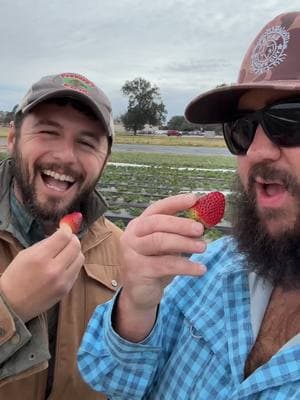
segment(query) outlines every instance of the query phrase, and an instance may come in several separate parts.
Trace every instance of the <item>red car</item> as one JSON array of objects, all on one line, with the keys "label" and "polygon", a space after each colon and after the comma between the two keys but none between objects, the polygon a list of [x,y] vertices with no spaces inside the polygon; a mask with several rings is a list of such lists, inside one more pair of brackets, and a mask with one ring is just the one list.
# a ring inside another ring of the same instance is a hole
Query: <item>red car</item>
[{"label": "red car", "polygon": [[168,130],[167,132],[167,136],[181,136],[182,134],[180,131],[176,130]]}]

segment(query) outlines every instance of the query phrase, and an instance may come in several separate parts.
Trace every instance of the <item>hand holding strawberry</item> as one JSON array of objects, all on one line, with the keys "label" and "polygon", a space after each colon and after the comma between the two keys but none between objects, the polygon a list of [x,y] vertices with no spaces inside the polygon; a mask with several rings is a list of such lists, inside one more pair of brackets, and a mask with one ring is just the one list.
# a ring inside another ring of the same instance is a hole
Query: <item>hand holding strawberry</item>
[{"label": "hand holding strawberry", "polygon": [[122,337],[132,341],[141,341],[148,335],[152,328],[156,317],[157,306],[161,299],[165,286],[177,275],[183,275],[200,276],[206,272],[206,267],[182,255],[183,254],[201,253],[205,251],[206,246],[205,242],[199,239],[203,234],[204,227],[202,223],[178,216],[182,211],[192,208],[198,200],[195,194],[190,193],[169,197],[158,201],[150,205],[140,216],[129,223],[121,238],[121,253],[122,275],[121,279],[123,288],[119,298],[117,316],[115,323],[115,328]]}]

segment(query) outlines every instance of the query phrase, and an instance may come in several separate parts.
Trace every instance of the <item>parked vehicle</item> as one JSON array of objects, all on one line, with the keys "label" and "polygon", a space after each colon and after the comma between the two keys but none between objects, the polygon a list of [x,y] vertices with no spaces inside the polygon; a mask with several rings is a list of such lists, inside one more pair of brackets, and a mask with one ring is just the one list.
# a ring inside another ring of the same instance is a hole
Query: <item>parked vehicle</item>
[{"label": "parked vehicle", "polygon": [[145,128],[141,130],[139,130],[138,129],[137,134],[152,135],[155,133],[154,129],[150,128]]},{"label": "parked vehicle", "polygon": [[167,132],[167,136],[181,136],[182,134],[180,131],[176,130],[168,130]]}]

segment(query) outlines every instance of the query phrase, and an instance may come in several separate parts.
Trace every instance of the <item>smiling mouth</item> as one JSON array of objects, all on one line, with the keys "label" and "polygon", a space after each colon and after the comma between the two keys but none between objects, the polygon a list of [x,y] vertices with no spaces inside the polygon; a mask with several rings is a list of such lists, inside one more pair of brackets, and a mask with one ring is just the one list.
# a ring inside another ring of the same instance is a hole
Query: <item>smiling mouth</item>
[{"label": "smiling mouth", "polygon": [[265,195],[269,197],[276,196],[276,195],[284,193],[286,190],[285,186],[283,184],[279,183],[258,183],[258,185],[260,189]]},{"label": "smiling mouth", "polygon": [[47,169],[41,171],[41,177],[45,185],[49,188],[58,192],[64,192],[68,190],[73,186],[76,181],[72,176],[64,174],[61,174],[57,172]]},{"label": "smiling mouth", "polygon": [[289,198],[291,194],[288,189],[288,188],[284,182],[277,180],[266,180],[259,178],[254,181],[253,188],[255,192],[256,203],[259,210],[268,210],[282,209],[286,207],[288,202],[290,201]]}]

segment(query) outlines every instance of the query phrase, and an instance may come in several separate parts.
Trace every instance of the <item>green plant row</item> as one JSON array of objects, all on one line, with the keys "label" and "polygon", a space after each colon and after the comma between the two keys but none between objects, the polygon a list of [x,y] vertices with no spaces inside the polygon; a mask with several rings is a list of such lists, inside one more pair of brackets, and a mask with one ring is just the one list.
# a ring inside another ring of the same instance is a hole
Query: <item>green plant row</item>
[{"label": "green plant row", "polygon": [[236,162],[234,157],[228,156],[220,156],[186,155],[164,154],[153,153],[131,152],[112,152],[111,162],[138,164],[154,165],[158,167],[162,166],[194,168],[204,168],[208,169],[210,168],[217,169],[221,168],[228,169],[236,169]]}]

